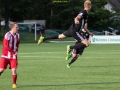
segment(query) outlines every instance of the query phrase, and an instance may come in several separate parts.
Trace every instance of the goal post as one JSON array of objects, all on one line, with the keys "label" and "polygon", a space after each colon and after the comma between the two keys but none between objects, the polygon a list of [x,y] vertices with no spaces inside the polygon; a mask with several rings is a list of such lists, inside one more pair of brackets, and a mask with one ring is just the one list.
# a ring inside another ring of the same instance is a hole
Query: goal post
[{"label": "goal post", "polygon": [[[36,22],[24,22],[22,23],[18,23],[20,33],[21,31],[23,35],[24,34],[26,33],[29,37],[28,33],[29,35],[31,31],[33,34],[34,32],[34,39],[36,42],[37,38],[37,33],[36,26]],[[34,27],[31,26],[35,25],[34,26]],[[34,29],[34,31],[31,30]],[[24,36],[26,36],[25,34]],[[31,37],[32,39],[32,36]]]}]

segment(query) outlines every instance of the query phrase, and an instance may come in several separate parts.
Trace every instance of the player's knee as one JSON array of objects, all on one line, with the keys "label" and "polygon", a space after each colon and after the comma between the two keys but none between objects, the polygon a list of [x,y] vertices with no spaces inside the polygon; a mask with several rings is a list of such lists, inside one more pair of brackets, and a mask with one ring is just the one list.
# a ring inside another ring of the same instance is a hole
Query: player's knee
[{"label": "player's knee", "polygon": [[84,40],[81,42],[87,46],[89,46],[90,43],[86,40]]},{"label": "player's knee", "polygon": [[16,69],[12,69],[12,75],[16,75],[17,73]]},{"label": "player's knee", "polygon": [[86,45],[86,47],[90,45],[87,43],[82,43]]},{"label": "player's knee", "polygon": [[18,73],[16,72],[12,72],[12,75],[16,75]]},{"label": "player's knee", "polygon": [[76,58],[77,56],[77,54],[73,54],[72,57],[72,58]]},{"label": "player's knee", "polygon": [[67,37],[63,34],[61,34],[57,36],[59,37],[57,38],[61,39]]}]

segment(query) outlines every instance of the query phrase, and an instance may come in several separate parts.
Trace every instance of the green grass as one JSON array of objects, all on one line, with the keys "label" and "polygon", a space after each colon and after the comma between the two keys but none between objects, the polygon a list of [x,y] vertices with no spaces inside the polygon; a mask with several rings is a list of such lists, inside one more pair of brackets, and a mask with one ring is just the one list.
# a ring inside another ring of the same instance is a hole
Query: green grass
[{"label": "green grass", "polygon": [[[119,90],[120,88],[120,57],[119,59],[120,53],[120,45],[118,44],[114,44],[106,45],[108,44],[98,45],[92,45],[85,49],[84,53],[83,54],[81,58],[80,56],[76,62],[72,64],[71,68],[67,68],[66,66],[69,61],[65,61],[66,53],[66,47],[67,43],[62,44],[48,43],[44,43],[39,46],[35,44],[21,44],[19,50],[19,61],[18,74],[18,78],[17,82],[18,88],[15,90]],[[11,72],[8,68],[0,77],[0,90],[13,90],[11,87]]]}]

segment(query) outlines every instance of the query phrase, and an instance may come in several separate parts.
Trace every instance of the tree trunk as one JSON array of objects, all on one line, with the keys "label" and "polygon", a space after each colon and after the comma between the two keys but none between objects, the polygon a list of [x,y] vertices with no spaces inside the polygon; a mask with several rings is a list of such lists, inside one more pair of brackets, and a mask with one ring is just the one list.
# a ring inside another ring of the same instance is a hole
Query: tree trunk
[{"label": "tree trunk", "polygon": [[8,27],[9,23],[8,20],[9,22],[9,0],[5,0],[6,4],[5,2],[5,30],[8,31]]}]

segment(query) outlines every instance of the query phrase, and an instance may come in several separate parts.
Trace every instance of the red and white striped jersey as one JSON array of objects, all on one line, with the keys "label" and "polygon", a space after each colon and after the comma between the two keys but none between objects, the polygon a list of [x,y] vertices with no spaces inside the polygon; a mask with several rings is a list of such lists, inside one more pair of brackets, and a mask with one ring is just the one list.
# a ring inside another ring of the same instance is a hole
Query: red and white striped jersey
[{"label": "red and white striped jersey", "polygon": [[3,42],[2,55],[1,57],[10,58],[11,58],[11,56],[17,52],[18,52],[18,49],[20,41],[20,37],[18,33],[14,34],[13,35],[10,31],[6,33],[4,37]]}]

